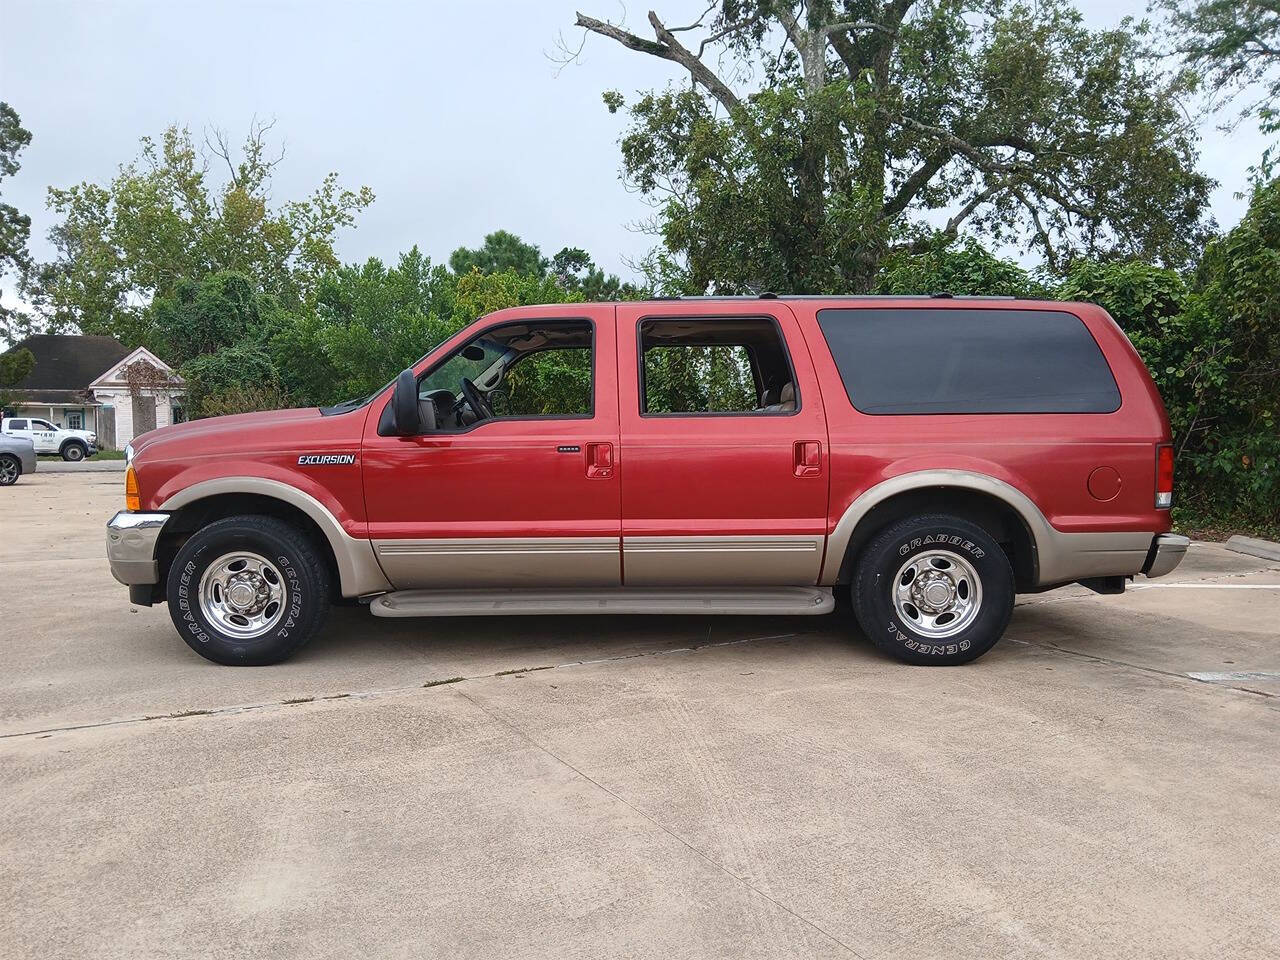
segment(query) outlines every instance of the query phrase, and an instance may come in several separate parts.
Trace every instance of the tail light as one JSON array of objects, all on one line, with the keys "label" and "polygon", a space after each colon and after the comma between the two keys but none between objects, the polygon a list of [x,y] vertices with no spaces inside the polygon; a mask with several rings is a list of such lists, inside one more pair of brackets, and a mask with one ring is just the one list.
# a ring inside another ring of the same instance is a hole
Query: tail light
[{"label": "tail light", "polygon": [[126,510],[136,512],[141,510],[139,489],[135,471],[131,463],[126,470],[125,484],[126,502]]},{"label": "tail light", "polygon": [[1157,509],[1169,509],[1172,504],[1174,468],[1174,449],[1172,445],[1163,444],[1156,447],[1156,486],[1155,505]]}]

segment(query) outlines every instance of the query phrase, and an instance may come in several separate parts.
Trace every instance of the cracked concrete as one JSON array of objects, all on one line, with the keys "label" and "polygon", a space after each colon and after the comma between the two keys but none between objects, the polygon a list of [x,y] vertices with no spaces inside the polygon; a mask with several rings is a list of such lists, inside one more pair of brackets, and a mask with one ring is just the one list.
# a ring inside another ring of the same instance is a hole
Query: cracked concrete
[{"label": "cracked concrete", "polygon": [[849,618],[556,618],[380,622],[361,610],[337,610],[326,633],[296,661],[269,669],[223,669],[200,660],[177,639],[163,609],[131,608],[103,560],[102,526],[121,496],[101,475],[35,475],[6,490],[0,562],[0,955],[7,957],[832,957],[893,958],[1280,956],[1280,565],[1196,543],[1174,583],[1102,598],[1076,587],[1021,599],[1005,641],[975,666],[949,670],[911,669],[883,659],[854,634]]}]

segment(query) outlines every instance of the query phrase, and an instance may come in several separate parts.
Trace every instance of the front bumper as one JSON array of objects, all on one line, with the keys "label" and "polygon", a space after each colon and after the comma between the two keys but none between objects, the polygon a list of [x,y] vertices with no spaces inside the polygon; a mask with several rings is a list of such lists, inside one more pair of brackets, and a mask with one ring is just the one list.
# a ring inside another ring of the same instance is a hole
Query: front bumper
[{"label": "front bumper", "polygon": [[1173,571],[1183,559],[1190,544],[1189,538],[1175,534],[1168,533],[1157,535],[1154,539],[1142,571],[1147,578],[1161,577]]},{"label": "front bumper", "polygon": [[159,580],[157,545],[162,530],[170,515],[166,513],[136,513],[121,510],[107,522],[107,553],[112,574],[118,582],[128,586],[156,584]]}]

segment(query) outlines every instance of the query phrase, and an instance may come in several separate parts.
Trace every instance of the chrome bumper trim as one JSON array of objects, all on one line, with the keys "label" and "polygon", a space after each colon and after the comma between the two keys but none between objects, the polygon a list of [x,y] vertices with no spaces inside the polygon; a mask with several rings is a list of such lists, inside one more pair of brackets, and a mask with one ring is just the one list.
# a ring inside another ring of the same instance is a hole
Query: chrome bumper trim
[{"label": "chrome bumper trim", "polygon": [[158,583],[156,546],[163,527],[170,515],[166,513],[135,513],[120,511],[107,522],[107,553],[112,574],[118,582],[128,586]]},{"label": "chrome bumper trim", "polygon": [[1183,559],[1190,544],[1189,537],[1173,534],[1160,534],[1155,537],[1152,543],[1150,556],[1143,570],[1146,577],[1151,578],[1161,577],[1173,571]]}]

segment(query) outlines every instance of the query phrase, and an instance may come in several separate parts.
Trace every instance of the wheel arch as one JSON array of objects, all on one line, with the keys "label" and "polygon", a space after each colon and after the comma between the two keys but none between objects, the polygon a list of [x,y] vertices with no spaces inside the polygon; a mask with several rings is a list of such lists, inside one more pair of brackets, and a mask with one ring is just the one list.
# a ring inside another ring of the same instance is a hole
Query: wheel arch
[{"label": "wheel arch", "polygon": [[982,474],[956,470],[928,470],[893,477],[865,491],[847,508],[829,539],[821,584],[850,583],[857,555],[876,534],[890,524],[911,515],[942,512],[953,514],[981,525],[1008,553],[1018,590],[1030,590],[1039,582],[1040,552],[1048,522],[1029,497],[1005,482]]},{"label": "wheel arch", "polygon": [[329,568],[332,582],[341,597],[355,597],[391,589],[377,562],[369,540],[350,537],[337,520],[319,501],[302,491],[281,482],[258,477],[227,477],[197,483],[174,494],[162,503],[158,509],[173,515],[166,525],[158,548],[162,584],[169,564],[182,544],[194,532],[213,520],[240,514],[259,514],[276,517],[295,526],[312,538]]},{"label": "wheel arch", "polygon": [[67,448],[73,446],[80,446],[87,455],[88,447],[88,442],[78,437],[71,437],[62,441],[58,449],[59,455],[63,455]]}]

